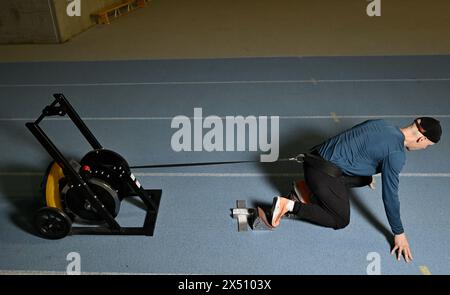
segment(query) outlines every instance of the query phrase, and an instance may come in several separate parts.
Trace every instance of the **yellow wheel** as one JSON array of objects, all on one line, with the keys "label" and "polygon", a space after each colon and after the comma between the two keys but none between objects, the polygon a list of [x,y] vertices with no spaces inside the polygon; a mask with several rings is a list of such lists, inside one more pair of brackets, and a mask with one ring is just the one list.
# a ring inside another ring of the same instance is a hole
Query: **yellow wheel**
[{"label": "yellow wheel", "polygon": [[61,202],[61,197],[59,185],[60,180],[65,177],[62,169],[56,162],[52,162],[47,170],[46,177],[45,175],[43,186],[43,193],[45,197],[45,202],[47,207],[56,208],[63,210]]}]

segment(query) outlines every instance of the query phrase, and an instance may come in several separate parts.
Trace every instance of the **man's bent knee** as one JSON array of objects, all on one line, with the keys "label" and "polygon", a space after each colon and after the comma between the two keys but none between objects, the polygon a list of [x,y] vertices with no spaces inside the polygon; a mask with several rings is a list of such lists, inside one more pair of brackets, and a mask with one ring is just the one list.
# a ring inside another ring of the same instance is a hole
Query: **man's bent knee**
[{"label": "man's bent knee", "polygon": [[336,224],[334,228],[335,230],[342,229],[348,226],[350,222],[350,218],[348,217],[349,218],[345,217],[347,218],[340,218],[336,219]]}]

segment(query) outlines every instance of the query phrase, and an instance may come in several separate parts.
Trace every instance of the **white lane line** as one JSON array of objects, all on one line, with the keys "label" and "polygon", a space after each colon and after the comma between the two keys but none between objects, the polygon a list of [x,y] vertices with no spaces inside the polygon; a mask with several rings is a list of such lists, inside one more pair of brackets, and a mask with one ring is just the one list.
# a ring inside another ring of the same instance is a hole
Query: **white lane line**
[{"label": "white lane line", "polygon": [[450,177],[450,173],[400,173],[400,176],[403,177]]},{"label": "white lane line", "polygon": [[[303,176],[303,173],[133,173],[134,175],[142,177],[268,177],[296,177]],[[450,173],[400,173],[400,177],[435,177],[446,178],[450,177]]]},{"label": "white lane line", "polygon": [[272,177],[296,177],[303,176],[303,173],[132,173],[137,176],[142,177],[267,177],[265,176]]},{"label": "white lane line", "polygon": [[450,81],[450,78],[417,78],[369,79],[320,79],[310,78],[312,79],[290,80],[263,80],[219,81],[188,81],[144,82],[110,82],[88,83],[42,83],[28,84],[24,83],[18,84],[0,84],[0,88],[31,87],[71,87],[106,86],[128,86],[151,85],[203,85],[226,84],[311,84],[316,85],[320,83],[357,83],[374,82],[378,83],[383,82],[445,82]]},{"label": "white lane line", "polygon": [[[339,115],[339,118],[334,112],[329,115],[318,115],[290,116],[268,115],[264,114],[264,116],[277,116],[281,119],[286,120],[298,120],[321,119],[331,119],[335,120],[344,119],[385,119],[392,118],[390,119],[403,118],[430,117],[446,119],[450,117],[450,115],[442,114],[420,114],[398,115]],[[171,116],[160,116],[152,117],[154,116],[144,117],[82,117],[82,120],[87,121],[124,121],[128,120],[132,121],[147,120],[171,120],[177,115]],[[0,118],[0,121],[35,121],[37,118]],[[46,118],[46,120],[65,121],[69,121],[71,118],[61,118],[57,117],[55,118]],[[227,117],[221,116],[218,118],[224,119]],[[196,117],[187,117],[192,120]]]},{"label": "white lane line", "polygon": [[[134,175],[140,177],[268,177],[296,177],[303,176],[303,173],[220,173],[198,172],[193,173],[189,172],[184,173],[170,172],[156,172],[152,173],[138,172],[133,172]],[[450,173],[400,173],[400,177],[427,177],[446,178],[450,178]],[[44,176],[44,173],[38,172],[0,172],[0,176]],[[379,175],[375,175],[375,177],[380,177]]]},{"label": "white lane line", "polygon": [[40,172],[0,172],[0,176],[44,176],[44,173]]}]

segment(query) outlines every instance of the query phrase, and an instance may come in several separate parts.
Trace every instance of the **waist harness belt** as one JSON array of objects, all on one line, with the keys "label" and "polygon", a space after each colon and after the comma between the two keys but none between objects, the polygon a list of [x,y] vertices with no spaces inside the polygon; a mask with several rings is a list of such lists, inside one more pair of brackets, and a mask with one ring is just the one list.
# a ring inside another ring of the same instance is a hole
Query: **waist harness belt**
[{"label": "waist harness belt", "polygon": [[324,159],[320,156],[318,154],[315,150],[313,152],[305,154],[304,163],[332,177],[337,178],[341,177],[344,175],[341,169],[336,165]]}]

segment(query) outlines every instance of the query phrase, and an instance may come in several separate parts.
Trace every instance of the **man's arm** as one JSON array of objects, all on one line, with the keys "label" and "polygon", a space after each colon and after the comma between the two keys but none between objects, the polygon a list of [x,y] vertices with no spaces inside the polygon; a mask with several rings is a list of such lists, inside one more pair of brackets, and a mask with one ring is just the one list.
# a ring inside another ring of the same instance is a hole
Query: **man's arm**
[{"label": "man's arm", "polygon": [[404,231],[400,216],[400,204],[398,194],[399,180],[399,176],[400,172],[403,167],[404,163],[404,155],[401,153],[393,153],[388,156],[383,160],[382,165],[382,170],[381,174],[382,180],[382,197],[387,218],[390,225],[391,229],[394,234],[402,234]]},{"label": "man's arm", "polygon": [[405,160],[404,154],[400,152],[391,154],[383,160],[382,167],[382,196],[386,214],[392,231],[395,236],[394,241],[395,245],[391,253],[398,251],[398,255],[397,259],[400,260],[401,255],[404,255],[406,261],[408,262],[412,260],[412,256],[407,238],[406,238],[400,216],[400,204],[398,195],[399,177],[400,172],[404,166]]}]

